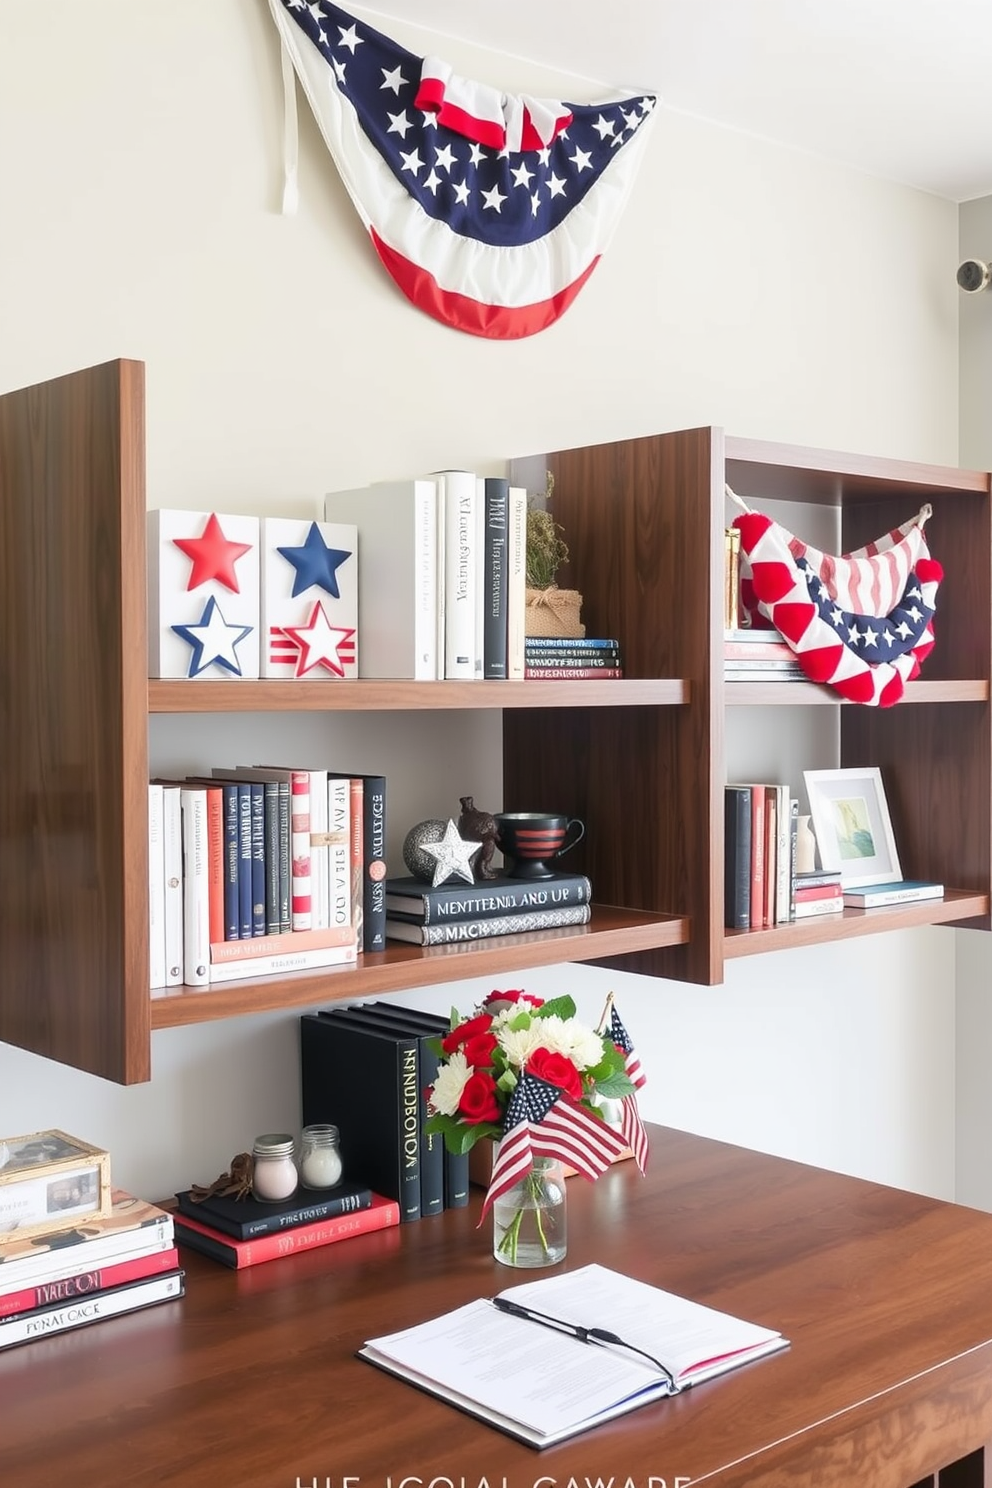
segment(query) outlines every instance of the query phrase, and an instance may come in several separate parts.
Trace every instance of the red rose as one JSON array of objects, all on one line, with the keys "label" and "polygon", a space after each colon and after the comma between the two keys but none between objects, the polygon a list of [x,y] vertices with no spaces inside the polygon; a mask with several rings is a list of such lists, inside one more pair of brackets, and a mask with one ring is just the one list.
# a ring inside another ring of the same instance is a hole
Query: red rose
[{"label": "red rose", "polygon": [[497,1037],[491,1033],[477,1033],[466,1040],[461,1048],[468,1064],[474,1068],[487,1067],[491,1064],[493,1052],[497,1046]]},{"label": "red rose", "polygon": [[531,1008],[537,1009],[543,1005],[543,999],[527,993],[522,990],[512,990],[502,991],[494,990],[484,1001],[483,1005],[487,1012],[494,1013],[511,1006],[522,1005],[524,1009]]},{"label": "red rose", "polygon": [[461,1117],[467,1124],[478,1124],[486,1122],[498,1122],[501,1115],[496,1093],[496,1086],[492,1076],[485,1072],[476,1070],[468,1079],[460,1097],[458,1110]]},{"label": "red rose", "polygon": [[565,1056],[542,1047],[533,1052],[527,1062],[528,1072],[564,1091],[569,1097],[578,1102],[582,1094],[581,1076],[575,1064]]},{"label": "red rose", "polygon": [[449,1054],[454,1052],[465,1044],[467,1040],[489,1031],[493,1019],[487,1014],[480,1014],[461,1023],[447,1034],[442,1041],[442,1049]]}]

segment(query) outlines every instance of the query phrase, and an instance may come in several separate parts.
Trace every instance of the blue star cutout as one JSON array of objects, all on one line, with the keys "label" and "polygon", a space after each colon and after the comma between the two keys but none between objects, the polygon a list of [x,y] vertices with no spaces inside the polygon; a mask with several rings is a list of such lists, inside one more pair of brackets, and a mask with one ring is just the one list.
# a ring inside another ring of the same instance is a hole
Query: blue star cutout
[{"label": "blue star cutout", "polygon": [[214,597],[207,600],[199,623],[187,625],[175,624],[171,628],[193,648],[187,677],[195,677],[215,663],[238,676],[242,675],[235,648],[251,631],[252,627],[227,624]]},{"label": "blue star cutout", "polygon": [[336,573],[339,566],[352,555],[347,551],[328,548],[315,521],[310,527],[305,543],[299,547],[280,547],[276,550],[297,570],[291,597],[296,597],[312,586],[319,586],[336,599],[340,597]]}]

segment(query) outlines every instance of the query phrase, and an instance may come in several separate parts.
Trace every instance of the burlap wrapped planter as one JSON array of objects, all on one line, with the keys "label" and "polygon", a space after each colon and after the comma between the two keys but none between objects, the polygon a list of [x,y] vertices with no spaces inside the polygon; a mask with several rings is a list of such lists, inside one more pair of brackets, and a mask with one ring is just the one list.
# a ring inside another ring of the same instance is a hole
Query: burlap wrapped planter
[{"label": "burlap wrapped planter", "polygon": [[585,628],[580,619],[582,596],[578,591],[552,587],[544,589],[526,588],[525,635],[546,638],[584,638]]}]

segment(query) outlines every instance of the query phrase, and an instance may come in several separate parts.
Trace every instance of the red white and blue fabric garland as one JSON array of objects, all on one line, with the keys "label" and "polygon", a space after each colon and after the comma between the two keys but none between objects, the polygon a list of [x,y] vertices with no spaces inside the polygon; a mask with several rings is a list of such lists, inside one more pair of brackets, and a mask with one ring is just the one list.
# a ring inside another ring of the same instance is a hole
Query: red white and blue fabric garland
[{"label": "red white and blue fabric garland", "polygon": [[532,335],[555,322],[574,300],[608,245],[633,182],[657,101],[653,94],[638,94],[591,105],[511,95],[461,77],[436,57],[420,58],[327,0],[268,0],[282,41],[286,113],[286,213],[296,209],[296,129],[294,73],[299,78],[331,155],[384,267],[415,306],[453,328],[488,338],[511,339]]},{"label": "red white and blue fabric garland", "polygon": [[861,549],[839,557],[827,555],[807,544],[767,516],[751,510],[728,486],[727,493],[746,513],[733,521],[741,537],[741,602],[755,624],[774,626],[792,649],[808,679],[832,687],[847,701],[886,708],[901,700],[906,682],[916,679],[922,663],[934,646],[933,616],[943,568],[930,554],[923,532],[931,510],[928,504],[911,520]]}]

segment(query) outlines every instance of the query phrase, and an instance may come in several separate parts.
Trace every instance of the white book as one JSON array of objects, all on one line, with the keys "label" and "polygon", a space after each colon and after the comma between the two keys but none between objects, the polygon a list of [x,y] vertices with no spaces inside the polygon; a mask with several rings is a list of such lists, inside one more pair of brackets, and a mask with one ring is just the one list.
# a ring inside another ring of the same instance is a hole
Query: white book
[{"label": "white book", "polygon": [[166,985],[165,902],[164,821],[163,785],[150,782],[148,789],[148,862],[149,884],[149,971],[151,988]]},{"label": "white book", "polygon": [[163,792],[165,883],[165,929],[166,985],[179,985],[183,983],[184,967],[182,828],[180,786],[164,785]]},{"label": "white book", "polygon": [[354,523],[359,534],[358,608],[360,640],[359,671],[360,677],[433,680],[437,677],[438,573],[436,563],[436,541],[438,490],[435,478],[376,483],[365,487],[327,493],[324,505],[327,521]]},{"label": "white book", "polygon": [[474,536],[475,574],[474,654],[473,659],[474,676],[476,680],[484,680],[484,633],[486,588],[485,537],[486,502],[484,477],[476,477],[475,531]]},{"label": "white book", "polygon": [[444,602],[445,612],[445,678],[449,680],[475,680],[477,586],[477,534],[479,501],[476,474],[466,471],[449,470],[440,473],[444,482],[445,528]]},{"label": "white book", "polygon": [[[535,1446],[543,1447],[566,1439],[603,1422],[789,1346],[775,1329],[754,1324],[594,1264],[506,1289],[493,1299],[481,1298],[431,1321],[367,1342],[358,1352],[363,1358]],[[592,1329],[609,1331],[631,1347],[596,1346],[593,1353],[584,1334]],[[512,1368],[493,1369],[492,1360],[512,1360]]]},{"label": "white book", "polygon": [[900,880],[844,890],[843,899],[847,907],[866,908],[902,904],[944,897],[944,884],[930,881]]},{"label": "white book", "polygon": [[777,814],[776,818],[777,840],[775,904],[774,923],[780,924],[789,922],[792,908],[791,835],[791,799],[789,786],[779,785],[775,787],[777,795]]},{"label": "white book", "polygon": [[30,1285],[39,1284],[81,1274],[89,1270],[171,1249],[175,1242],[173,1220],[170,1213],[153,1224],[142,1226],[133,1230],[107,1233],[66,1247],[59,1246],[0,1264],[0,1296]]},{"label": "white book", "polygon": [[328,805],[327,774],[325,770],[310,770],[311,910],[312,929],[323,929],[330,926],[329,851],[327,838],[328,828]]},{"label": "white book", "polygon": [[526,488],[510,486],[508,509],[507,616],[507,678],[523,679],[525,665],[526,555],[527,495]]},{"label": "white book", "polygon": [[352,860],[351,837],[351,783],[348,777],[329,778],[327,782],[328,893],[329,907],[329,924],[335,928],[352,924]]},{"label": "white book", "polygon": [[22,1314],[0,1321],[0,1349],[83,1326],[160,1302],[181,1297],[184,1291],[184,1273],[179,1269],[150,1279],[124,1285],[101,1292],[75,1298],[71,1302]]},{"label": "white book", "polygon": [[224,961],[211,963],[209,969],[209,979],[211,983],[227,982],[259,977],[354,963],[357,958],[356,946],[353,942],[345,945],[310,949],[263,957],[250,957],[242,961]]},{"label": "white book", "polygon": [[183,892],[184,920],[184,980],[187,985],[206,985],[209,980],[210,949],[207,809],[206,788],[183,786],[181,790],[184,883]]}]

